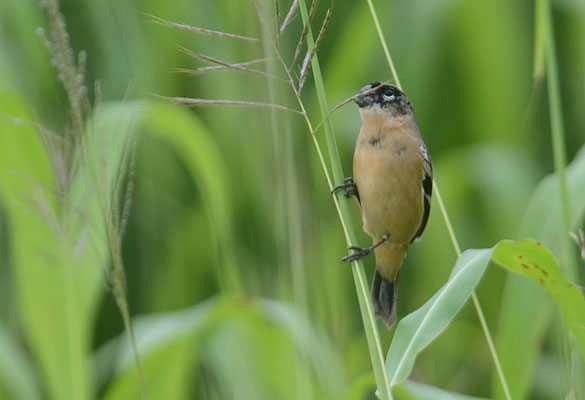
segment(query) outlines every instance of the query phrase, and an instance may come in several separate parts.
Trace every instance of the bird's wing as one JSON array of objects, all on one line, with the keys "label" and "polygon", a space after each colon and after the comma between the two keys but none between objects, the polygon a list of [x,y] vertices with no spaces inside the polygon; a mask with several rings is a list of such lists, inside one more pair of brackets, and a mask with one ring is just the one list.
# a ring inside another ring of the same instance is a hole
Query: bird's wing
[{"label": "bird's wing", "polygon": [[421,223],[415,235],[411,241],[419,240],[424,231],[429,218],[431,201],[433,180],[433,170],[431,158],[425,145],[421,142],[419,146],[420,154],[423,159],[423,178],[421,183],[422,187],[423,203],[424,208]]}]

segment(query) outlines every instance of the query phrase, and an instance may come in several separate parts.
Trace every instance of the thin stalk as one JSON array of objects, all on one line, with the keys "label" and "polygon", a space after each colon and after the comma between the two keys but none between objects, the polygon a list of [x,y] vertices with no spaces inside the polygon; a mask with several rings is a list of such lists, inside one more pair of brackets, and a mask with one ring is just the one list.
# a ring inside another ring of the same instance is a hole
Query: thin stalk
[{"label": "thin stalk", "polygon": [[[363,263],[359,260],[352,263],[352,269],[365,332],[380,399],[391,400],[392,395],[387,375],[385,371],[385,366],[383,354],[372,305],[367,287]],[[328,118],[323,125],[325,132],[331,168],[335,182],[341,182],[344,176],[331,122]],[[335,194],[333,198],[336,206],[348,245],[357,244],[357,236],[350,217],[349,204],[348,200],[342,196],[339,200]],[[318,57],[316,53],[311,62],[316,89],[322,118],[325,119],[329,110],[327,103],[326,94],[322,78]],[[327,176],[330,189],[332,189],[332,183],[328,175],[316,136],[311,134],[321,159],[323,168]],[[305,0],[299,0],[299,6],[303,22],[307,24],[308,16]],[[314,44],[312,32],[309,26],[306,38],[308,48],[312,49]],[[307,119],[311,133],[315,132]]]},{"label": "thin stalk", "polygon": [[[559,183],[558,188],[561,207],[563,227],[564,232],[570,232],[570,213],[565,170],[567,163],[565,137],[558,71],[556,59],[556,52],[552,20],[550,12],[550,5],[548,0],[538,0],[542,5],[544,34],[546,43],[545,49],[546,55],[547,81],[549,100],[549,106],[555,173],[557,174]],[[565,257],[565,263],[561,264],[561,267],[570,280],[575,281],[577,276],[575,265],[569,246],[570,242],[568,237],[563,237],[563,253]]]},{"label": "thin stalk", "polygon": [[401,84],[397,72],[395,68],[387,45],[379,23],[378,17],[373,5],[372,0],[367,0],[376,29],[382,46],[393,76],[395,82],[397,87],[401,89]]},{"label": "thin stalk", "polygon": [[[492,337],[476,293],[473,290],[471,296],[487,342],[489,350],[495,364],[496,370],[506,397],[506,399],[511,400],[511,395],[495,347]],[[433,181],[434,191],[434,195],[436,198],[448,231],[457,256],[460,257],[461,251],[451,223],[442,200],[438,186],[436,185],[436,181]]]},{"label": "thin stalk", "polygon": [[[488,327],[480,304],[475,291],[472,291],[472,298],[476,312],[480,321],[482,328],[501,383],[507,400],[511,400],[511,396],[493,341],[492,336]],[[395,68],[393,63],[374,8],[371,0],[367,0],[376,28],[390,68],[397,87],[402,90],[402,88]],[[446,225],[455,251],[458,258],[462,254],[451,223],[441,198],[438,186],[433,179],[433,188]]]},{"label": "thin stalk", "polygon": [[535,40],[533,64],[533,79],[535,84],[541,82],[544,77],[546,68],[546,47],[545,24],[545,13],[543,1],[537,0],[535,7],[535,15],[534,34]]}]

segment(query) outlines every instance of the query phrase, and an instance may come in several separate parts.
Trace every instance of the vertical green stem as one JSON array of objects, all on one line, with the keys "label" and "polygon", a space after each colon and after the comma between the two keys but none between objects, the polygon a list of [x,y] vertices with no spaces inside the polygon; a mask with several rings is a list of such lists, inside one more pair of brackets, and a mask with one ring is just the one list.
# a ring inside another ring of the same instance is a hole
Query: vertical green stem
[{"label": "vertical green stem", "polygon": [[[512,400],[511,394],[496,351],[493,339],[488,326],[476,293],[473,291],[471,295],[473,303],[477,313],[491,355],[503,390],[507,400]],[[453,245],[458,258],[461,254],[461,251],[451,223],[447,213],[438,187],[435,181],[433,181],[434,190],[434,194],[436,198],[444,220],[446,224]]]},{"label": "vertical green stem", "polygon": [[375,24],[378,35],[386,57],[389,66],[391,70],[392,75],[397,87],[401,89],[402,87],[396,70],[394,65],[387,45],[379,23],[378,17],[373,5],[372,0],[367,0],[370,11]]},{"label": "vertical green stem", "polygon": [[[475,309],[479,319],[491,354],[502,386],[507,399],[510,400],[511,396],[494,344],[491,334],[488,327],[480,304],[475,291],[472,294],[472,298]],[[402,90],[399,78],[391,58],[389,50],[382,32],[378,18],[372,2],[372,0],[367,0],[376,28],[380,41],[385,53],[392,75],[397,87]],[[433,184],[435,195],[437,199],[453,245],[458,258],[462,254],[449,218],[441,198],[439,189],[434,179]]]},{"label": "vertical green stem", "polygon": [[[383,353],[370,299],[363,264],[360,260],[352,263],[355,284],[371,359],[380,398],[384,400],[391,400],[392,396],[385,368]],[[324,123],[324,127],[332,173],[334,182],[342,182],[344,176],[331,121],[327,119]],[[342,196],[336,203],[348,245],[357,243],[357,237],[350,217],[348,200]],[[325,119],[329,109],[317,54],[312,59],[311,65],[319,101],[321,116]],[[299,0],[299,6],[303,20],[306,24],[308,14],[304,0]],[[309,49],[313,49],[314,43],[311,28],[307,35],[307,45]],[[313,136],[317,148],[319,148],[315,136]]]},{"label": "vertical green stem", "polygon": [[538,0],[543,16],[543,23],[546,46],[545,50],[546,54],[547,82],[549,101],[549,106],[553,152],[555,171],[558,177],[558,188],[561,207],[563,228],[566,237],[562,237],[563,243],[563,254],[565,258],[565,263],[561,264],[565,274],[574,282],[577,276],[574,262],[572,262],[571,252],[569,246],[570,216],[565,169],[567,163],[565,138],[558,73],[556,58],[556,52],[552,20],[550,10],[550,5],[548,0]]}]

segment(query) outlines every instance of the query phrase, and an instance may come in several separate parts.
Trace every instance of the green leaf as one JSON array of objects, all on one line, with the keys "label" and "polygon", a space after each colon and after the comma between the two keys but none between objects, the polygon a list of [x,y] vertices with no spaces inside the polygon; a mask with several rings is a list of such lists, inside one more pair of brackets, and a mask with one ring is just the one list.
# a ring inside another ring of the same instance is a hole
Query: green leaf
[{"label": "green leaf", "polygon": [[398,325],[386,359],[386,371],[392,386],[402,382],[408,377],[412,369],[416,356],[438,336],[448,325],[467,300],[479,282],[489,262],[493,249],[467,250],[459,258],[447,282],[433,297],[417,310],[403,318]]},{"label": "green leaf", "polygon": [[585,300],[580,289],[566,278],[561,272],[552,254],[539,242],[529,239],[520,242],[516,241],[504,241],[500,242],[492,257],[494,261],[503,267],[530,278],[544,288],[555,301],[575,338],[577,345],[585,356]]}]

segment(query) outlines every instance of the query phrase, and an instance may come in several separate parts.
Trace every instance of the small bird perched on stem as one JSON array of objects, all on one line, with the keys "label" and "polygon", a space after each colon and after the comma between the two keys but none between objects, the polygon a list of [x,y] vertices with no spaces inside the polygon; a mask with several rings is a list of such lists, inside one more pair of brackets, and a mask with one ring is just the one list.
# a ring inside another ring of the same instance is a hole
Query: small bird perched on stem
[{"label": "small bird perched on stem", "polygon": [[361,258],[374,251],[376,260],[376,270],[372,285],[371,296],[376,317],[382,319],[389,328],[393,325],[396,317],[397,284],[399,271],[410,243],[421,237],[429,217],[432,188],[432,162],[419,130],[411,102],[403,92],[391,84],[375,82],[362,88],[355,102],[360,108],[362,126],[356,142],[353,163],[354,178],[346,178],[344,183],[335,187],[334,192],[344,187],[346,197],[355,196],[360,204],[364,230],[373,240],[373,245],[365,248],[350,246],[354,252],[341,259],[352,261]]}]

